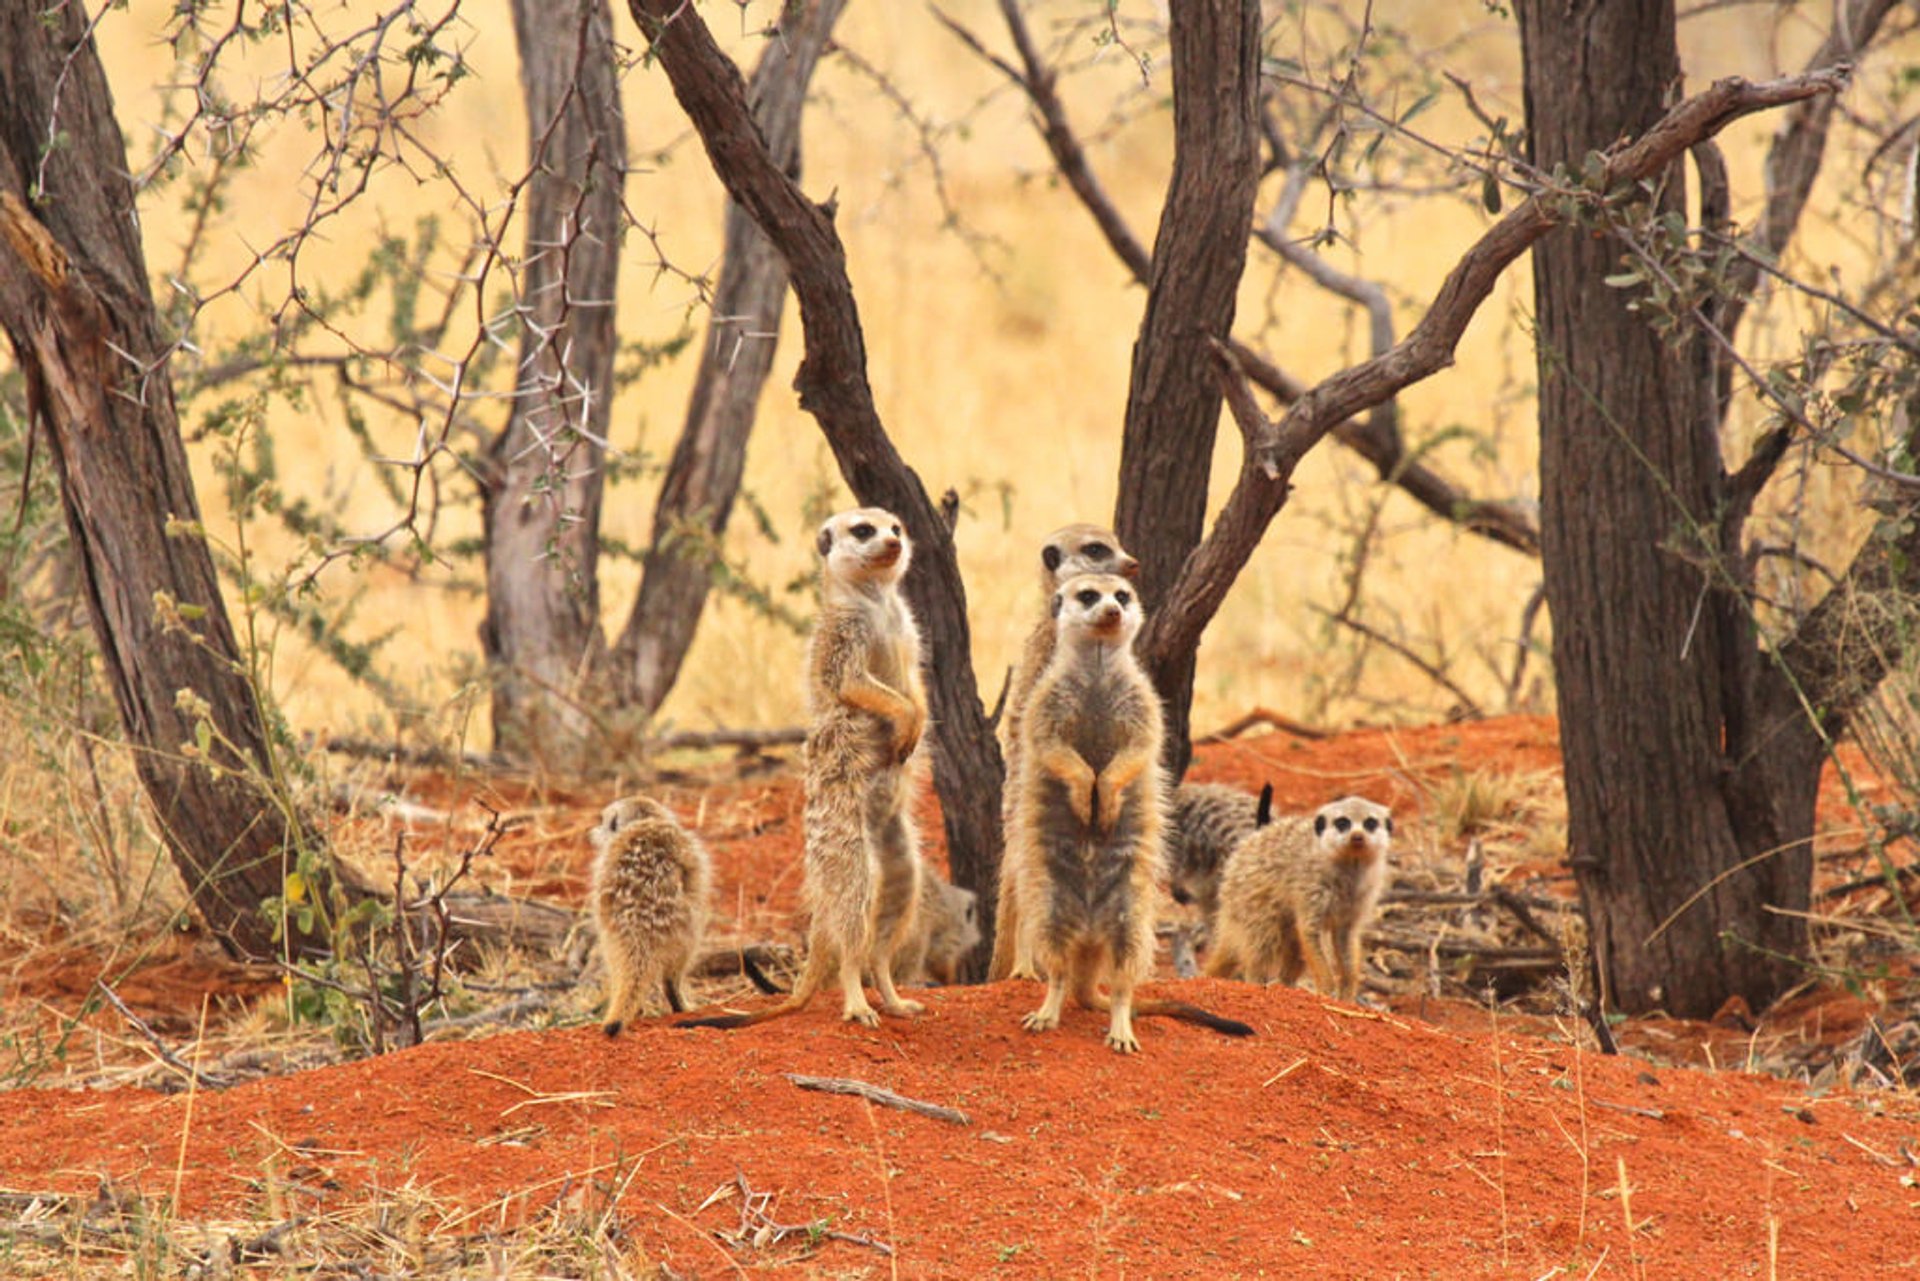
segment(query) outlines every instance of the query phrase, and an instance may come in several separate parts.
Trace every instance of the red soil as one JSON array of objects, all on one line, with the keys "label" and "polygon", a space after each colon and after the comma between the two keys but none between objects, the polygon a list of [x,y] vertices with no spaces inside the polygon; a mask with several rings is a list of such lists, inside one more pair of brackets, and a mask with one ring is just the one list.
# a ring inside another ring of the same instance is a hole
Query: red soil
[{"label": "red soil", "polygon": [[[870,1031],[840,1024],[834,1000],[791,1019],[740,1032],[684,1031],[646,1020],[614,1043],[589,1027],[440,1044],[211,1093],[16,1091],[0,1094],[0,1181],[7,1190],[92,1192],[101,1179],[165,1199],[178,1182],[182,1214],[257,1215],[343,1207],[409,1184],[480,1227],[510,1229],[585,1186],[615,1195],[633,1259],[707,1277],[757,1265],[827,1276],[1119,1275],[1516,1276],[1885,1276],[1920,1265],[1920,1100],[1904,1093],[1811,1095],[1805,1087],[1725,1069],[1753,1039],[1745,1027],[1667,1026],[1670,1043],[1720,1044],[1710,1072],[1600,1056],[1522,1032],[1545,1022],[1488,1016],[1454,1003],[1368,1012],[1296,990],[1196,981],[1153,985],[1256,1026],[1243,1042],[1158,1018],[1140,1020],[1143,1054],[1119,1057],[1101,1045],[1104,1015],[1071,1010],[1059,1031],[1034,1037],[1017,1026],[1039,989],[1020,982],[928,993],[928,1014]],[[1414,778],[1444,768],[1555,769],[1553,723],[1518,717],[1482,725],[1354,734],[1320,743],[1273,736],[1206,749],[1199,775],[1275,786],[1289,809],[1356,789],[1411,805]],[[684,815],[698,810],[722,871],[715,905],[759,937],[770,922],[789,930],[798,878],[798,792],[787,778],[670,795]],[[582,869],[577,830],[601,797],[582,797],[501,846],[510,878],[577,897]],[[708,1199],[737,1178],[775,1197],[773,1218],[892,1243],[895,1259],[842,1239],[729,1249],[711,1235],[739,1227],[740,1198]],[[967,1113],[966,1126],[798,1089],[783,1073],[852,1077]],[[1858,1024],[1864,1005],[1820,997],[1824,1032]]]}]

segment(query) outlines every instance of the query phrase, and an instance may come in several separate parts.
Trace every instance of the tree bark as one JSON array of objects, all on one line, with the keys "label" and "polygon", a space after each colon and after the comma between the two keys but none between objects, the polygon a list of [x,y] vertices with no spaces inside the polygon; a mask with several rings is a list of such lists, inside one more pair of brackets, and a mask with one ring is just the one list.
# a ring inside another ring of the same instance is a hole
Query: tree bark
[{"label": "tree bark", "polygon": [[489,603],[481,640],[493,678],[494,743],[499,750],[566,760],[578,758],[594,730],[596,709],[587,689],[604,660],[597,580],[598,532],[616,344],[615,311],[626,155],[623,118],[613,66],[611,22],[606,0],[512,0],[530,142],[530,176],[525,187],[525,244],[517,302],[523,333],[514,401],[508,422],[488,451],[482,487]]},{"label": "tree bark", "polygon": [[[230,952],[260,959],[320,942],[297,934],[278,944],[263,901],[281,894],[300,849],[317,850],[318,840],[284,807],[286,792],[261,785],[278,774],[259,697],[235,637],[200,520],[147,276],[122,136],[83,7],[5,3],[0,9],[0,235],[0,319],[26,378],[35,428],[46,431],[103,666],[134,753],[135,767],[196,911]],[[202,715],[213,730],[203,750],[195,741]]]},{"label": "tree bark", "polygon": [[[1173,0],[1170,16],[1175,142],[1173,169],[1152,254],[1146,309],[1133,353],[1114,525],[1121,541],[1140,562],[1139,588],[1149,611],[1162,607],[1204,531],[1208,483],[1222,399],[1208,344],[1229,339],[1259,176],[1260,140],[1258,125],[1260,7],[1257,0]],[[1183,772],[1191,752],[1189,720],[1197,646],[1142,654],[1167,711],[1166,755],[1174,777]]]},{"label": "tree bark", "polygon": [[[1603,283],[1622,257],[1619,241],[1570,228],[1545,236],[1533,247],[1539,353],[1543,572],[1554,623],[1554,663],[1569,809],[1569,856],[1581,887],[1604,998],[1620,1009],[1705,1017],[1734,994],[1760,1009],[1794,980],[1806,940],[1805,920],[1768,909],[1806,910],[1811,877],[1812,789],[1820,766],[1795,733],[1754,755],[1757,638],[1726,562],[1718,522],[1727,496],[1707,336],[1688,325],[1666,338],[1629,306],[1635,295]],[[1625,0],[1604,6],[1558,0],[1527,0],[1519,6],[1529,143],[1536,167],[1580,173],[1588,151],[1650,128],[1680,76],[1672,0]],[[1658,211],[1685,210],[1685,173],[1677,163],[1664,175]]]},{"label": "tree bark", "polygon": [[895,448],[879,419],[866,373],[863,334],[831,208],[813,203],[772,159],[754,124],[739,71],[715,45],[696,8],[676,0],[628,0],[631,13],[700,136],[715,173],[785,257],[802,316],[806,352],[796,378],[801,404],[818,421],[847,483],[861,503],[886,507],[904,520],[915,550],[905,589],[929,646],[925,675],[933,730],[934,782],[940,797],[953,879],[979,895],[983,936],[992,940],[992,907],[1001,843],[999,800],[1004,765],[977,691],[970,655],[970,625],[951,531]]},{"label": "tree bark", "polygon": [[[686,419],[662,484],[639,592],[615,650],[612,669],[631,706],[651,718],[671,690],[696,631],[712,581],[711,562],[724,535],[743,472],[747,444],[759,400],[775,354],[788,284],[786,261],[738,202],[727,200],[723,260],[712,301],[709,328]],[[845,0],[815,0],[783,14],[781,31],[768,39],[748,89],[748,101],[773,163],[797,182],[800,170],[802,112],[813,72]]]}]

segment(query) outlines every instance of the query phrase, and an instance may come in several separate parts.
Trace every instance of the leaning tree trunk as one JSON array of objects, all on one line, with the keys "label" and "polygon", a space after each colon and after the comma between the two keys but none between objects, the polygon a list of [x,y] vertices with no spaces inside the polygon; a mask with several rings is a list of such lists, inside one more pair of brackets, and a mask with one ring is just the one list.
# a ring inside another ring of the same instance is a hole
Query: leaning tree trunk
[{"label": "leaning tree trunk", "polygon": [[488,603],[481,639],[493,677],[494,744],[503,751],[564,759],[578,756],[593,731],[595,707],[588,690],[604,658],[596,567],[605,452],[617,341],[614,303],[623,226],[624,128],[613,60],[611,26],[606,0],[513,1],[529,132],[530,178],[524,194],[526,251],[518,282],[518,309],[523,332],[515,393],[508,424],[488,449],[483,487]]},{"label": "leaning tree trunk", "polygon": [[[788,283],[786,262],[744,209],[729,198],[726,205],[723,262],[711,302],[711,318],[685,424],[663,480],[639,592],[615,651],[612,671],[629,704],[648,717],[657,711],[675,682],[698,625],[712,581],[711,567],[738,491],[753,420],[775,354]],[[777,33],[769,37],[748,88],[748,99],[773,163],[797,180],[800,168],[801,116],[814,69],[845,0],[815,0],[798,10],[788,10]]]},{"label": "leaning tree trunk", "polygon": [[316,941],[298,935],[279,941],[262,902],[281,894],[299,850],[315,840],[261,783],[276,773],[260,702],[228,618],[193,489],[138,234],[128,162],[101,66],[80,4],[55,7],[5,0],[0,10],[0,224],[0,319],[26,378],[33,421],[49,442],[102,662],[134,753],[134,763],[171,854],[204,923],[235,954],[263,958]]},{"label": "leaning tree trunk", "polygon": [[926,670],[935,774],[954,880],[979,894],[983,932],[991,939],[991,907],[1001,845],[999,802],[1003,765],[977,690],[970,654],[970,627],[952,534],[915,474],[905,465],[880,420],[866,373],[863,333],[831,207],[813,203],[772,159],[753,121],[738,71],[713,40],[696,7],[679,0],[629,0],[629,9],[702,140],[711,164],[732,198],[744,206],[786,259],[801,313],[806,353],[795,379],[802,407],[815,416],[849,486],[860,502],[887,507],[905,521],[916,554],[904,588],[929,644]]},{"label": "leaning tree trunk", "polygon": [[[1150,610],[1163,606],[1204,531],[1208,482],[1223,397],[1208,343],[1229,341],[1259,175],[1258,126],[1260,6],[1257,0],[1173,0],[1170,19],[1176,158],[1153,251],[1146,309],[1134,350],[1122,448],[1114,532],[1140,562],[1140,591]],[[1177,777],[1191,754],[1189,725],[1196,651],[1187,648],[1149,658],[1150,672],[1166,706],[1168,764]]]},{"label": "leaning tree trunk", "polygon": [[[1533,250],[1539,352],[1543,570],[1554,626],[1554,661],[1569,809],[1570,858],[1583,894],[1604,998],[1623,1010],[1702,1016],[1736,993],[1759,1008],[1791,981],[1806,938],[1804,921],[1766,908],[1805,906],[1811,863],[1807,844],[1771,851],[1785,825],[1811,833],[1811,780],[1774,799],[1739,771],[1756,763],[1730,756],[1746,734],[1758,651],[1745,614],[1724,596],[1716,524],[1725,492],[1706,339],[1689,325],[1664,340],[1643,315],[1627,309],[1634,296],[1603,281],[1619,267],[1620,241],[1565,228],[1541,239]],[[1589,152],[1652,126],[1680,77],[1671,0],[1627,0],[1601,5],[1558,0],[1528,0],[1519,6],[1532,163],[1578,175]],[[1662,209],[1684,210],[1684,174],[1676,163],[1662,187]],[[1755,815],[1751,806],[1788,802],[1801,813]]]}]

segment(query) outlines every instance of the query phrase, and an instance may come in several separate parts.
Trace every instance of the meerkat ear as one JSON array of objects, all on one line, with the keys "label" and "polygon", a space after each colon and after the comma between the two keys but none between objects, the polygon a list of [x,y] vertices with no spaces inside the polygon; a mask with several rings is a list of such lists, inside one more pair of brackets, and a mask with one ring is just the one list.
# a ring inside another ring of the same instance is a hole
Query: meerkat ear
[{"label": "meerkat ear", "polygon": [[1393,829],[1393,823],[1390,816],[1383,819],[1386,832],[1391,833]]},{"label": "meerkat ear", "polygon": [[1274,788],[1270,781],[1263,785],[1259,798],[1256,811],[1255,824],[1256,828],[1261,828],[1270,824],[1272,820],[1272,805],[1274,794]]},{"label": "meerkat ear", "polygon": [[1043,565],[1049,573],[1056,572],[1063,558],[1063,553],[1060,548],[1051,544],[1043,546],[1042,555]]},{"label": "meerkat ear", "polygon": [[823,557],[829,554],[833,541],[833,532],[831,526],[825,526],[820,529],[816,541],[817,552]]},{"label": "meerkat ear", "polygon": [[1063,605],[1064,597],[1064,593],[1055,593],[1051,601],[1050,612],[1052,617],[1057,619],[1061,612]]},{"label": "meerkat ear", "polygon": [[1314,829],[1316,836],[1323,835],[1327,825],[1327,820],[1325,815],[1317,815],[1314,824]]}]

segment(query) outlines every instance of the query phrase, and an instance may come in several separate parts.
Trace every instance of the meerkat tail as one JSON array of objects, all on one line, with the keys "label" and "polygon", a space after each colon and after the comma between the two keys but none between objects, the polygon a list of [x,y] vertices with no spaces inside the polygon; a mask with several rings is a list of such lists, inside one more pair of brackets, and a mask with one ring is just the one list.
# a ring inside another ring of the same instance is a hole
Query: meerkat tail
[{"label": "meerkat tail", "polygon": [[743,949],[739,954],[739,960],[743,971],[756,988],[765,994],[774,995],[784,994],[786,989],[782,988],[761,969],[750,953]]},{"label": "meerkat tail", "polygon": [[[1168,1017],[1202,1026],[1227,1036],[1244,1037],[1255,1035],[1250,1025],[1215,1014],[1203,1008],[1187,1002],[1165,999],[1135,999],[1132,1005],[1134,1015],[1150,1015]],[[1111,1001],[1107,994],[1089,987],[1084,990],[1075,990],[1075,1001],[1084,1008],[1111,1011]]]},{"label": "meerkat tail", "polygon": [[678,1028],[707,1027],[730,1030],[752,1026],[798,1012],[806,1007],[827,978],[831,967],[824,948],[811,948],[805,966],[791,994],[786,1000],[765,1010],[744,1014],[733,1014],[677,1020],[673,1025]]}]

